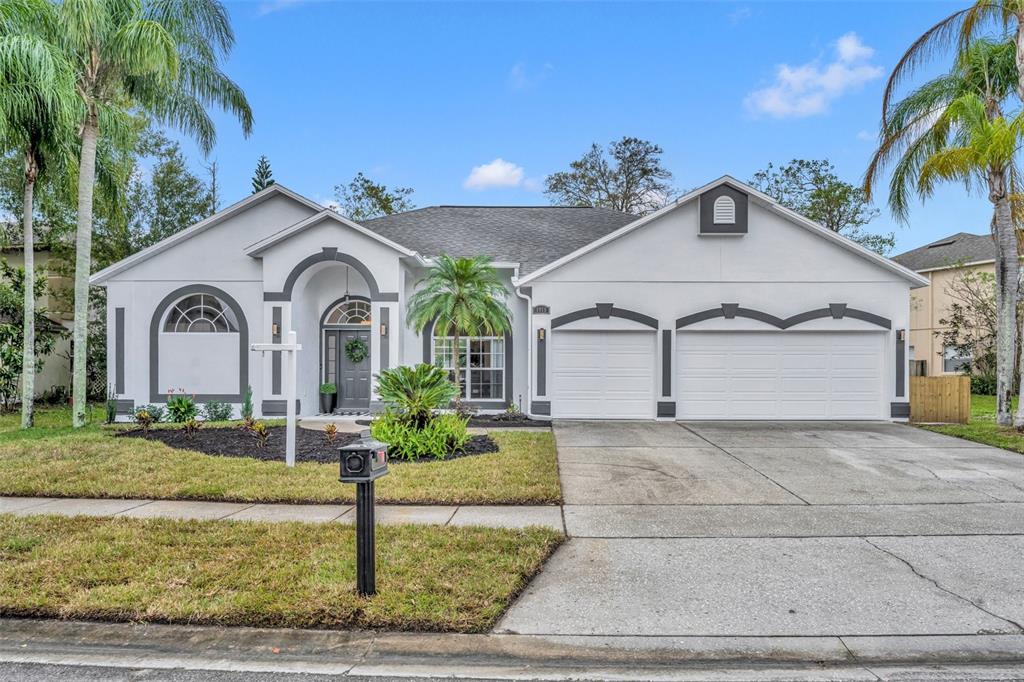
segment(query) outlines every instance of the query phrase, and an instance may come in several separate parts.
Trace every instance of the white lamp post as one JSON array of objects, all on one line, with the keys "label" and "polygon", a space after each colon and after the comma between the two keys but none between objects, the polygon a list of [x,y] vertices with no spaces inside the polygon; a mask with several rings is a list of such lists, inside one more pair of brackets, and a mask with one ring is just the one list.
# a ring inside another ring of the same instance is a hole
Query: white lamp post
[{"label": "white lamp post", "polygon": [[285,354],[285,377],[284,375],[286,406],[286,463],[287,467],[293,467],[295,462],[296,411],[297,353],[303,347],[297,343],[297,335],[295,331],[289,331],[287,335],[287,343],[258,343],[250,345],[252,351],[264,353],[269,352],[281,352]]}]

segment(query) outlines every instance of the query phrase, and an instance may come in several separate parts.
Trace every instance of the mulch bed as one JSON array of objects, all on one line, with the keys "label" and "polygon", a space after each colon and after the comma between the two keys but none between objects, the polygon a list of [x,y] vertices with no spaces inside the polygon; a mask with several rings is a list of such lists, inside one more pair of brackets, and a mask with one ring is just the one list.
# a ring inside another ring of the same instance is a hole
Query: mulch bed
[{"label": "mulch bed", "polygon": [[[550,428],[551,422],[549,421],[532,419],[525,416],[513,418],[511,419],[502,415],[476,415],[471,417],[468,423],[468,427],[487,428],[513,428],[520,427],[543,428]],[[370,419],[359,419],[355,423],[368,427],[370,424]]]},{"label": "mulch bed", "polygon": [[[286,426],[268,426],[269,436],[266,447],[260,448],[252,434],[239,428],[201,428],[190,438],[183,429],[151,429],[147,434],[140,429],[118,432],[114,437],[130,437],[162,442],[172,448],[196,451],[212,456],[245,457],[266,461],[285,461]],[[326,464],[339,464],[338,448],[359,439],[359,434],[339,432],[332,443],[327,442],[323,432],[301,428],[296,428],[296,462],[312,462]],[[463,451],[449,454],[446,460],[472,455],[498,452],[498,445],[488,436],[472,436]],[[422,458],[419,462],[438,461],[433,458]]]}]

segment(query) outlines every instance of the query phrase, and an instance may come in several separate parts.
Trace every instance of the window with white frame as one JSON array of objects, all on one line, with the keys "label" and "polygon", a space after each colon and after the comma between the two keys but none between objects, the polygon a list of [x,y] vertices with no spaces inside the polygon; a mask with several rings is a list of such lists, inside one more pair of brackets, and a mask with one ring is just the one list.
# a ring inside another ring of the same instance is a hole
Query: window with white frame
[{"label": "window with white frame", "polygon": [[238,323],[233,311],[215,296],[208,294],[192,294],[181,299],[171,307],[164,324],[163,331],[173,333],[229,333],[238,331]]},{"label": "window with white frame", "polygon": [[969,352],[963,354],[957,347],[948,345],[943,347],[943,371],[949,373],[962,372],[969,368],[973,358]]},{"label": "window with white frame", "polygon": [[[505,340],[499,337],[460,337],[460,382],[463,397],[472,400],[504,400],[505,359]],[[433,337],[433,354],[434,364],[451,371],[454,367],[453,346],[453,337]]]},{"label": "window with white frame", "polygon": [[369,325],[371,322],[371,306],[369,302],[357,299],[352,299],[341,302],[331,310],[325,318],[325,324],[329,325],[342,324],[354,324]]}]

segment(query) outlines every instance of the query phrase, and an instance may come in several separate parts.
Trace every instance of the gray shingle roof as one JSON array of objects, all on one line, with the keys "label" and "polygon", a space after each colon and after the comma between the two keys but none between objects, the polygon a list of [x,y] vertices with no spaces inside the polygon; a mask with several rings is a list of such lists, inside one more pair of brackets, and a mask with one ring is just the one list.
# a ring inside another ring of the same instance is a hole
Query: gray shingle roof
[{"label": "gray shingle roof", "polygon": [[429,257],[444,254],[456,256],[486,255],[497,261],[521,262],[520,274],[525,275],[636,220],[636,216],[608,209],[576,207],[449,206],[433,206],[364,221],[361,225],[399,244]]},{"label": "gray shingle roof", "polygon": [[893,260],[907,268],[916,271],[946,267],[962,263],[995,260],[995,248],[992,238],[988,233],[983,235],[960,232],[907,252],[894,256]]}]

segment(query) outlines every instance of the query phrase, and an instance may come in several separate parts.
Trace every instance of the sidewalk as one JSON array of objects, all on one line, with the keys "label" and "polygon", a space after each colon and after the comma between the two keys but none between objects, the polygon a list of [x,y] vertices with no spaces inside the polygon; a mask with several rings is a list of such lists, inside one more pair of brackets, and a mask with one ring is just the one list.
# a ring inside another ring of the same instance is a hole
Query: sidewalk
[{"label": "sidewalk", "polygon": [[[266,504],[184,501],[20,497],[0,497],[0,513],[12,513],[21,515],[52,514],[68,516],[83,515],[111,517],[156,518],[281,522],[287,521],[355,523],[354,505],[318,505]],[[470,525],[507,528],[522,528],[530,526],[543,526],[564,532],[561,506],[463,506],[376,505],[376,519],[379,524],[430,524],[460,526]]]},{"label": "sidewalk", "polygon": [[718,680],[821,680],[1020,679],[1024,672],[1024,635],[982,635],[943,637],[587,637],[507,635],[468,635],[354,632],[160,625],[143,625],[0,619],[0,662],[165,670],[225,671],[395,677],[480,677],[489,679],[550,680]]}]

